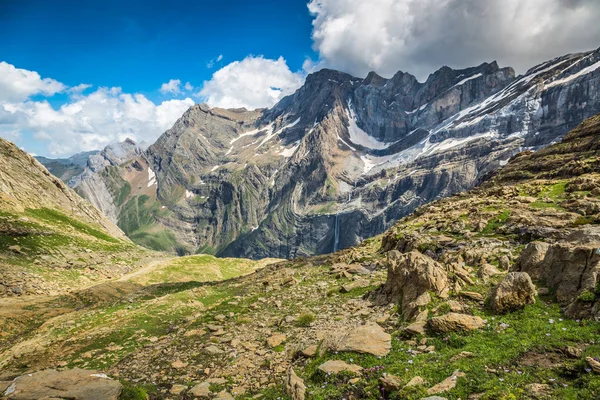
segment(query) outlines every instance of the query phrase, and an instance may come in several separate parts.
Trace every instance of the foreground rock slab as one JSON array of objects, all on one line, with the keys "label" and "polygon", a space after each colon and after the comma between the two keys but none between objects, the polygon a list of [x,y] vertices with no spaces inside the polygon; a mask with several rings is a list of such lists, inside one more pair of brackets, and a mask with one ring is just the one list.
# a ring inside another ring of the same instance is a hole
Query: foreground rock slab
[{"label": "foreground rock slab", "polygon": [[429,326],[433,331],[442,333],[458,331],[470,331],[485,327],[485,322],[482,318],[475,316],[464,314],[454,313],[450,313],[442,316],[432,318],[429,322]]},{"label": "foreground rock slab", "polygon": [[49,398],[87,400],[118,400],[122,390],[122,385],[117,381],[113,380],[105,375],[97,372],[75,368],[70,370],[61,371],[51,370],[46,370],[18,377],[11,384],[3,393],[6,399],[15,400],[25,400]]},{"label": "foreground rock slab", "polygon": [[384,356],[388,354],[392,347],[391,340],[391,336],[383,330],[380,326],[375,323],[372,323],[360,326],[344,335],[336,346],[336,350],[341,351],[353,352],[371,354],[377,356]]},{"label": "foreground rock slab", "polygon": [[318,367],[318,369],[327,374],[338,374],[342,372],[349,372],[357,374],[360,374],[362,370],[362,367],[353,364],[349,364],[343,361],[337,360],[329,360],[323,364]]},{"label": "foreground rock slab", "polygon": [[532,282],[530,276],[525,272],[513,272],[508,274],[496,288],[492,292],[490,305],[496,313],[502,314],[524,308],[527,304],[531,304],[535,303],[536,288]]}]

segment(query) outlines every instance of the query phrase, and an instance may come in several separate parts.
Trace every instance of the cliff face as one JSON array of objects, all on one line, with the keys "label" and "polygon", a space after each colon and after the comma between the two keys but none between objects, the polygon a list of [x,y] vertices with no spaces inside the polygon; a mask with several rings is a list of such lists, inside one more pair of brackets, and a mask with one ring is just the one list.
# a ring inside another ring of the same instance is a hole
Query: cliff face
[{"label": "cliff face", "polygon": [[600,112],[600,51],[563,56],[535,67],[517,78],[511,68],[499,68],[495,62],[463,70],[442,68],[422,83],[408,73],[400,72],[387,80],[371,72],[364,80],[337,71],[323,70],[308,76],[304,86],[269,110],[225,110],[198,105],[192,107],[146,151],[133,154],[125,162],[112,164],[81,179],[77,189],[112,218],[135,242],[183,253],[200,251],[230,256],[283,258],[329,252],[350,246],[387,229],[392,223],[426,202],[472,188],[480,179],[504,164],[513,155],[526,148],[537,149],[554,142],[586,118]]}]

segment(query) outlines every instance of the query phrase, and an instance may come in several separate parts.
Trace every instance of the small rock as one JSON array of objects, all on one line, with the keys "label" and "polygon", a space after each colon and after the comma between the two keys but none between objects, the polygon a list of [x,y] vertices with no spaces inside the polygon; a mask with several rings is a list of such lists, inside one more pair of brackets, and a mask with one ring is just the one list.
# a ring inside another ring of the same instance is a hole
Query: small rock
[{"label": "small rock", "polygon": [[314,358],[317,353],[318,346],[316,345],[311,345],[301,351],[301,354],[305,357],[312,358],[313,356]]},{"label": "small rock", "polygon": [[172,368],[179,369],[187,367],[188,363],[182,362],[181,360],[177,360],[173,362],[171,364]]},{"label": "small rock", "polygon": [[456,386],[457,380],[460,377],[464,377],[465,375],[464,373],[457,370],[449,377],[445,379],[441,382],[435,385],[427,390],[427,394],[436,394],[448,391],[452,389]]},{"label": "small rock", "polygon": [[600,362],[596,361],[594,358],[590,357],[586,357],[586,360],[589,365],[595,373],[599,373],[600,375]]},{"label": "small rock", "polygon": [[549,385],[545,384],[533,383],[534,384],[529,384],[525,386],[528,395],[536,399],[541,399],[546,398],[551,395],[551,388]]},{"label": "small rock", "polygon": [[416,335],[424,335],[425,333],[425,327],[427,323],[426,321],[418,321],[420,322],[415,322],[411,324],[404,328],[404,332],[411,336]]},{"label": "small rock", "polygon": [[213,345],[211,345],[203,349],[203,351],[205,354],[212,355],[218,355],[223,353],[223,351],[217,347]]},{"label": "small rock", "polygon": [[203,382],[201,383],[196,385],[188,392],[193,396],[199,398],[209,398],[213,395],[212,394],[210,390],[210,385],[212,385],[208,382]]},{"label": "small rock", "polygon": [[454,313],[450,313],[445,315],[433,318],[429,320],[429,327],[436,332],[443,332],[466,331],[475,330],[483,327],[486,324],[482,318],[465,314]]},{"label": "small rock", "polygon": [[460,296],[468,298],[475,301],[482,302],[484,301],[484,297],[480,293],[467,291],[462,291],[461,293],[460,291]]},{"label": "small rock", "polygon": [[421,377],[420,376],[416,376],[412,378],[405,386],[406,387],[421,386],[425,384],[425,380]]},{"label": "small rock", "polygon": [[281,345],[287,338],[288,337],[284,334],[275,334],[266,339],[267,345],[272,348]]},{"label": "small rock", "polygon": [[285,382],[285,386],[287,394],[291,397],[292,400],[305,400],[305,394],[306,388],[302,379],[297,376],[294,371],[292,367],[290,367]]},{"label": "small rock", "polygon": [[363,368],[354,364],[349,364],[343,361],[339,360],[329,360],[318,367],[318,369],[327,374],[329,373],[333,374],[337,374],[341,372],[349,372],[357,374],[360,374]]},{"label": "small rock", "polygon": [[187,390],[187,386],[179,384],[176,384],[172,386],[170,390],[170,394],[177,395],[181,394],[185,391]]},{"label": "small rock", "polygon": [[224,390],[224,391],[219,392],[215,398],[213,399],[216,400],[235,400],[233,396],[231,394]]},{"label": "small rock", "polygon": [[354,282],[343,285],[340,289],[341,294],[342,293],[347,293],[355,289],[368,287],[369,286],[369,282],[365,280],[359,280]]},{"label": "small rock", "polygon": [[391,374],[387,374],[382,377],[379,380],[381,384],[387,392],[391,392],[399,390],[402,386],[400,378]]},{"label": "small rock", "polygon": [[364,353],[371,354],[377,356],[385,356],[391,351],[391,336],[387,333],[378,325],[374,323],[370,323],[365,325],[360,326],[344,335],[336,346],[336,350],[341,351]]}]

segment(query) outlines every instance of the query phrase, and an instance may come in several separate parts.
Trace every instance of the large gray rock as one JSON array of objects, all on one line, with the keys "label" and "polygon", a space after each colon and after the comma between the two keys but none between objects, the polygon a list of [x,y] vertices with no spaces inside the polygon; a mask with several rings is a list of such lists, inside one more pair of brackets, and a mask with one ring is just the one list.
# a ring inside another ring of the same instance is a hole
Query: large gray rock
[{"label": "large gray rock", "polygon": [[51,370],[46,370],[18,377],[11,384],[4,392],[5,398],[12,400],[33,400],[49,398],[53,398],[87,400],[118,400],[122,390],[122,386],[118,381],[110,379],[105,375],[97,372],[75,368],[70,370],[61,371]]},{"label": "large gray rock", "polygon": [[495,312],[502,314],[524,308],[526,304],[531,304],[535,303],[536,288],[532,282],[530,276],[525,272],[513,272],[508,274],[492,292],[490,300],[490,305]]}]

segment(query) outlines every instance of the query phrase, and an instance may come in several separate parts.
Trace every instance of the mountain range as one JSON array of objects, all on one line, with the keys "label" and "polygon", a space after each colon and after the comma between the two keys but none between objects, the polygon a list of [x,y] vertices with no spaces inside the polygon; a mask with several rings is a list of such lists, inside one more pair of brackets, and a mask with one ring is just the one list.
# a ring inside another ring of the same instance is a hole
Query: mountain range
[{"label": "mountain range", "polygon": [[568,55],[545,62],[518,76],[512,68],[501,68],[494,62],[460,70],[442,67],[422,83],[409,73],[399,72],[388,80],[371,71],[365,79],[326,69],[308,75],[303,86],[271,108],[252,110],[211,108],[202,104],[193,106],[151,146],[139,145],[130,140],[88,155],[84,167],[79,156],[69,162],[39,159],[46,166],[58,165],[59,176],[118,225],[133,241],[146,247],[183,254],[198,253],[254,258],[289,258],[331,252],[352,246],[387,229],[395,222],[421,205],[471,188],[523,149],[536,150],[556,142],[583,120],[600,112],[600,50]]}]

